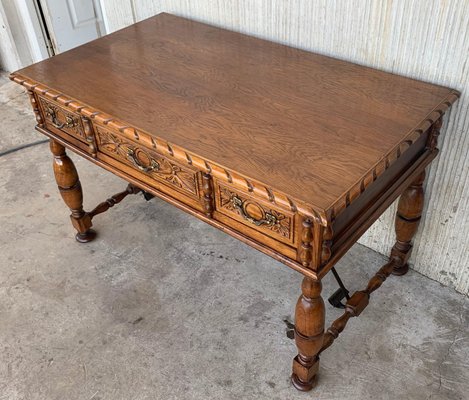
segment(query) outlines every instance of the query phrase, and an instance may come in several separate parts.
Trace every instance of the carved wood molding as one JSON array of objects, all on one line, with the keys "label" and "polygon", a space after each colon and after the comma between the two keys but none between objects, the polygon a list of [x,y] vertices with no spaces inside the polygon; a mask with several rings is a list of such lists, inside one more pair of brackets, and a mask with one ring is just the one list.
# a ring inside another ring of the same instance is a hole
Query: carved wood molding
[{"label": "carved wood molding", "polygon": [[440,130],[442,126],[442,115],[432,126],[430,131],[429,134],[427,147],[428,147],[432,150],[436,148],[438,141],[438,137],[440,133]]},{"label": "carved wood molding", "polygon": [[329,227],[324,227],[322,231],[321,252],[321,265],[322,265],[326,264],[329,260],[331,256],[332,252],[331,248],[332,246],[333,232],[332,227],[328,226]]},{"label": "carved wood molding", "polygon": [[35,115],[36,121],[38,125],[38,126],[43,127],[44,122],[40,113],[39,106],[38,102],[33,90],[27,90],[28,94],[33,111]]},{"label": "carved wood molding", "polygon": [[459,96],[458,91],[453,91],[427,116],[425,120],[409,132],[404,139],[399,143],[369,170],[364,177],[353,185],[328,209],[319,208],[306,202],[294,198],[250,178],[205,159],[180,147],[132,126],[110,115],[39,83],[17,73],[10,74],[10,79],[23,86],[29,91],[45,96],[69,108],[75,112],[118,131],[129,139],[139,141],[144,146],[172,157],[182,163],[186,163],[218,179],[229,183],[251,193],[257,197],[268,201],[293,212],[298,212],[324,226],[328,226],[332,220],[342,212],[364,192],[366,188],[388,169],[401,155],[412,144],[437,121],[441,118],[444,113]]},{"label": "carved wood molding", "polygon": [[300,260],[303,266],[309,268],[313,257],[313,247],[311,242],[313,241],[313,229],[311,220],[305,218],[302,223],[301,240],[301,245],[299,255]]},{"label": "carved wood molding", "polygon": [[82,121],[84,129],[85,138],[89,146],[90,153],[93,158],[97,158],[97,143],[96,138],[90,119],[82,116]]},{"label": "carved wood molding", "polygon": [[202,176],[202,181],[203,201],[205,213],[207,217],[211,218],[214,209],[213,186],[213,181],[210,174],[204,173]]}]

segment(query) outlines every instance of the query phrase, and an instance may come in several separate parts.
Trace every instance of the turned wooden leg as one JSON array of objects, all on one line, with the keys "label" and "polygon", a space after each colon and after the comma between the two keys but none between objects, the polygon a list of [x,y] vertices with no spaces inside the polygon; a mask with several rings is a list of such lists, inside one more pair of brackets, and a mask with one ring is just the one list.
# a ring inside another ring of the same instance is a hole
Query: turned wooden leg
[{"label": "turned wooden leg", "polygon": [[412,248],[412,240],[418,228],[420,221],[424,203],[424,192],[422,187],[425,177],[425,170],[417,178],[404,192],[401,196],[398,205],[398,209],[395,220],[396,242],[392,249],[390,258],[394,265],[392,273],[395,275],[404,275],[408,270],[408,260],[410,256]]},{"label": "turned wooden leg", "polygon": [[54,156],[53,167],[56,181],[61,195],[64,201],[71,211],[70,217],[73,225],[78,232],[76,235],[76,240],[82,243],[91,241],[95,238],[96,232],[91,229],[92,224],[90,215],[83,210],[83,194],[77,171],[71,159],[66,154],[64,146],[52,139],[50,143],[50,148]]},{"label": "turned wooden leg", "polygon": [[325,309],[323,300],[321,296],[322,285],[320,281],[316,281],[308,277],[304,277],[302,284],[302,293],[296,305],[295,316],[295,340],[298,350],[298,354],[293,361],[293,372],[291,378],[293,384],[299,391],[309,391],[315,386],[317,378],[316,378],[319,366],[319,353],[323,345],[325,317]]}]

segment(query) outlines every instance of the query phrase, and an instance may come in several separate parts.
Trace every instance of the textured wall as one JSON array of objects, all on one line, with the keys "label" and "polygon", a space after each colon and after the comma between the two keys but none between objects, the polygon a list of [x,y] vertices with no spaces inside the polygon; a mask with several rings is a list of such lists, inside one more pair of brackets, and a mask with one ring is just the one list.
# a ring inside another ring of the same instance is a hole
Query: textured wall
[{"label": "textured wall", "polygon": [[[469,0],[390,0],[386,1],[346,0],[210,0],[188,1],[164,0],[160,1],[140,0],[101,0],[104,10],[107,30],[111,32],[134,22],[164,11],[321,53],[403,75],[452,87],[462,92],[462,97],[447,117],[440,138],[441,156],[432,164],[427,176],[427,213],[416,239],[412,261],[417,271],[465,293],[469,293],[469,39]],[[387,255],[394,241],[393,218],[395,211],[395,205],[360,239],[360,242]]]},{"label": "textured wall", "polygon": [[6,12],[3,5],[2,0],[0,0],[0,70],[11,71],[18,69],[20,66],[20,61],[16,46],[15,45],[13,39]]}]

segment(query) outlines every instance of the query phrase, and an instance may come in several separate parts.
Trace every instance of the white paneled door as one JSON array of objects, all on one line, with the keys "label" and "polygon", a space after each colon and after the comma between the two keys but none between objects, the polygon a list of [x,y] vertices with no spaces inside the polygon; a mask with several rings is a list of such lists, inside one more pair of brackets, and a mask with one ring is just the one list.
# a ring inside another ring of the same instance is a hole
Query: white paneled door
[{"label": "white paneled door", "polygon": [[58,53],[68,50],[95,39],[105,34],[103,20],[99,0],[40,0],[40,1],[55,52]]}]

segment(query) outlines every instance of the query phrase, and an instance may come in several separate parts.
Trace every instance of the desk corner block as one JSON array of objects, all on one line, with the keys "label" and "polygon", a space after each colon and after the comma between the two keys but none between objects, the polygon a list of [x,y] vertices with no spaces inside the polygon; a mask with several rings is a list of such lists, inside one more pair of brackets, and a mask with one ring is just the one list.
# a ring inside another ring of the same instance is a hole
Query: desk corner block
[{"label": "desk corner block", "polygon": [[319,223],[307,217],[303,217],[299,231],[300,240],[298,250],[298,258],[303,267],[317,272],[327,263],[331,256],[331,250],[333,235],[333,231],[331,225],[323,226]]}]

